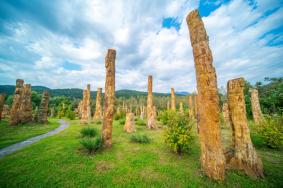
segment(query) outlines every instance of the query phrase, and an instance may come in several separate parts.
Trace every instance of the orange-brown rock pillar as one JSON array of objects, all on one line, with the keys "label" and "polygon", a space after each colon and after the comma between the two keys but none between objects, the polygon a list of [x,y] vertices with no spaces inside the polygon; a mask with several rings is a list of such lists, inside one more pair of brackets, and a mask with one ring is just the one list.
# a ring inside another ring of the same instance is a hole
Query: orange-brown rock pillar
[{"label": "orange-brown rock pillar", "polygon": [[258,124],[263,120],[263,117],[259,101],[258,92],[258,90],[256,89],[250,89],[251,96],[250,101],[251,99],[251,103],[253,118],[255,123]]},{"label": "orange-brown rock pillar", "polygon": [[228,159],[227,163],[229,167],[244,170],[247,175],[254,178],[259,177],[264,177],[263,172],[263,167],[261,159],[257,155],[255,148],[254,148],[250,137],[250,133],[247,121],[246,114],[246,108],[244,94],[244,78],[239,78],[228,81],[227,87],[228,91],[227,93],[228,99],[229,112],[231,121],[233,139],[233,145],[232,152],[233,150],[232,158]]},{"label": "orange-brown rock pillar", "polygon": [[229,111],[228,104],[229,103],[224,103],[222,109],[222,110],[224,121],[226,124],[230,123]]},{"label": "orange-brown rock pillar", "polygon": [[179,111],[182,115],[184,113],[183,104],[184,103],[180,102],[179,107]]},{"label": "orange-brown rock pillar", "polygon": [[132,133],[135,132],[135,127],[134,114],[130,112],[126,114],[126,119],[124,129],[124,131],[128,133]]},{"label": "orange-brown rock pillar", "polygon": [[175,95],[174,88],[171,88],[171,109],[172,111],[176,111],[176,100]]},{"label": "orange-brown rock pillar", "polygon": [[4,107],[5,98],[6,94],[5,93],[1,93],[0,96],[0,122],[2,118],[2,115]]},{"label": "orange-brown rock pillar", "polygon": [[102,115],[101,102],[102,88],[98,88],[97,91],[96,100],[96,104],[95,113],[93,119],[96,120],[100,120],[102,119]]},{"label": "orange-brown rock pillar", "polygon": [[193,98],[190,94],[189,99],[189,118],[192,119],[194,118],[194,113],[193,102]]},{"label": "orange-brown rock pillar", "polygon": [[16,85],[15,92],[13,97],[13,101],[12,106],[10,112],[10,125],[15,125],[19,123],[20,121],[20,109],[22,101],[23,90],[23,86],[24,82],[22,79],[17,79],[16,81]]},{"label": "orange-brown rock pillar", "polygon": [[149,129],[153,129],[155,127],[154,122],[155,124],[154,117],[153,106],[153,102],[152,85],[152,75],[149,75],[148,78],[148,89],[147,106],[147,126]]},{"label": "orange-brown rock pillar", "polygon": [[44,91],[42,94],[42,97],[40,105],[38,111],[38,116],[37,121],[40,123],[46,123],[47,121],[48,114],[48,110],[49,96],[48,91]]},{"label": "orange-brown rock pillar", "polygon": [[32,107],[32,102],[31,98],[32,94],[31,89],[31,85],[29,84],[24,84],[22,98],[22,100],[20,108],[20,122],[23,123],[27,123],[32,121],[33,120]]},{"label": "orange-brown rock pillar", "polygon": [[107,54],[105,58],[106,76],[105,85],[104,106],[103,120],[102,135],[103,147],[108,148],[112,146],[112,128],[113,118],[115,107],[114,109],[115,101],[115,67],[116,51],[113,49],[108,49],[108,50]]},{"label": "orange-brown rock pillar", "polygon": [[198,100],[201,101],[201,105],[198,106],[199,121],[199,133],[201,149],[201,166],[206,175],[216,180],[223,180],[225,176],[225,159],[223,151],[223,147],[221,143],[220,127],[219,106],[219,99],[218,95],[217,86],[216,73],[212,63],[212,54],[209,46],[208,37],[205,30],[203,22],[197,10],[192,10],[189,14],[186,19],[188,26],[190,35],[190,39],[193,50],[194,61],[195,65],[197,82],[198,96]]}]

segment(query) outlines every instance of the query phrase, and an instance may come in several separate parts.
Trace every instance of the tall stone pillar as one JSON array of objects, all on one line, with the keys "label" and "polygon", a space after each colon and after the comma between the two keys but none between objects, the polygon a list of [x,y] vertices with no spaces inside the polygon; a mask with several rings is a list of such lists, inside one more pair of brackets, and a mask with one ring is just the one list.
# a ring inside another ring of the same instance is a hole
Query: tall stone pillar
[{"label": "tall stone pillar", "polygon": [[170,103],[171,102],[167,101],[167,110],[170,110]]},{"label": "tall stone pillar", "polygon": [[147,126],[150,130],[151,129],[155,128],[154,114],[153,109],[153,102],[152,85],[152,75],[149,75],[148,78],[148,89],[147,106]]},{"label": "tall stone pillar", "polygon": [[176,100],[174,90],[174,88],[171,88],[171,109],[172,111],[176,111]]},{"label": "tall stone pillar", "polygon": [[182,115],[184,113],[183,104],[184,103],[180,102],[179,107],[179,111]]},{"label": "tall stone pillar", "polygon": [[1,122],[4,105],[5,99],[6,94],[5,93],[1,93],[0,96],[0,120]]},{"label": "tall stone pillar", "polygon": [[38,111],[38,116],[37,121],[40,123],[47,123],[48,119],[47,121],[48,114],[48,110],[49,96],[48,91],[44,91],[42,94],[42,98]]},{"label": "tall stone pillar", "polygon": [[263,120],[263,117],[259,101],[258,92],[258,90],[256,89],[250,89],[251,96],[250,100],[251,98],[251,103],[253,118],[255,123],[258,124]]},{"label": "tall stone pillar", "polygon": [[130,112],[126,114],[126,119],[124,129],[124,131],[128,133],[132,133],[136,131],[135,128],[134,114]]},{"label": "tall stone pillar", "polygon": [[96,120],[100,120],[102,119],[102,115],[101,102],[102,88],[98,88],[97,90],[96,101],[96,106],[95,113],[93,119]]},{"label": "tall stone pillar", "polygon": [[91,112],[90,101],[91,97],[90,88],[90,84],[88,84],[87,87],[88,88],[84,90],[83,93],[82,108],[81,123],[89,123],[91,120]]},{"label": "tall stone pillar", "polygon": [[115,99],[115,65],[116,51],[113,49],[108,49],[108,51],[105,59],[106,75],[105,86],[104,107],[103,120],[102,135],[103,147],[108,148],[112,146],[112,127],[114,111]]},{"label": "tall stone pillar", "polygon": [[24,80],[20,79],[17,79],[16,82],[16,86],[14,95],[13,100],[12,106],[10,112],[10,125],[15,125],[19,123],[20,121],[20,109],[22,101],[23,89]]},{"label": "tall stone pillar", "polygon": [[32,106],[31,95],[32,97],[31,89],[31,85],[29,84],[24,84],[22,98],[22,100],[20,108],[20,121],[21,123],[25,123],[32,122],[33,118]]},{"label": "tall stone pillar", "polygon": [[233,139],[233,145],[232,152],[233,150],[232,158],[228,159],[227,163],[229,167],[244,170],[246,174],[252,177],[264,177],[263,172],[263,167],[261,159],[257,155],[255,148],[254,148],[250,137],[250,133],[247,121],[246,114],[246,108],[244,94],[244,78],[239,78],[228,81],[227,87],[228,91],[227,93],[228,99],[229,112],[231,121]]},{"label": "tall stone pillar", "polygon": [[202,104],[198,106],[199,120],[199,132],[201,148],[201,166],[206,175],[216,180],[223,180],[225,176],[225,159],[223,149],[221,142],[220,128],[219,107],[219,100],[217,88],[217,82],[215,70],[212,63],[212,54],[209,46],[208,37],[205,30],[203,22],[197,10],[192,10],[194,11],[190,12],[186,19],[188,26],[190,35],[190,39],[193,50],[194,59],[196,71],[197,84],[198,94],[198,98]]},{"label": "tall stone pillar", "polygon": [[193,98],[190,94],[189,99],[189,115],[190,119],[193,119],[194,117],[194,113],[193,102]]},{"label": "tall stone pillar", "polygon": [[229,103],[224,103],[222,109],[224,121],[226,124],[230,123],[229,111],[228,104]]},{"label": "tall stone pillar", "polygon": [[198,104],[199,106],[198,101],[199,103],[198,99],[198,95],[194,95],[194,115],[195,119],[198,119]]}]

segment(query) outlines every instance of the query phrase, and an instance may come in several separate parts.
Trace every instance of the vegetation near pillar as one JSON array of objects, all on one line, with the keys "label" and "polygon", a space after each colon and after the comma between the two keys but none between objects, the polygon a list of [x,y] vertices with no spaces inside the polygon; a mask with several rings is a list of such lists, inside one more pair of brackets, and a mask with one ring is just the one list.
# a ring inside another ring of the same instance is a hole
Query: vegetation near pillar
[{"label": "vegetation near pillar", "polygon": [[23,86],[24,80],[20,79],[17,79],[16,81],[16,85],[15,92],[13,97],[13,101],[12,106],[10,112],[10,125],[15,125],[19,123],[20,121],[20,109],[22,101],[23,90]]},{"label": "vegetation near pillar", "polygon": [[244,78],[239,78],[228,81],[227,87],[228,91],[227,93],[228,99],[229,112],[231,121],[233,140],[232,156],[227,159],[227,163],[230,168],[240,169],[245,171],[245,173],[251,177],[264,177],[263,172],[263,168],[261,159],[257,155],[255,148],[254,148],[250,137],[250,133],[247,121],[245,100],[244,93]]},{"label": "vegetation near pillar", "polygon": [[135,132],[135,127],[134,114],[130,112],[131,113],[127,113],[126,115],[126,119],[124,129],[124,131],[128,133],[132,133]]},{"label": "vegetation near pillar", "polygon": [[262,113],[259,101],[258,92],[258,90],[256,89],[250,89],[251,97],[251,103],[253,118],[255,123],[258,124],[263,120],[263,119]]},{"label": "vegetation near pillar", "polygon": [[152,75],[149,75],[148,78],[148,89],[147,106],[147,126],[150,130],[151,129],[155,128],[155,122],[154,118],[155,118],[153,110],[153,102],[152,85]]},{"label": "vegetation near pillar", "polygon": [[198,119],[198,104],[199,106],[198,101],[198,95],[194,95],[194,115],[195,119]]},{"label": "vegetation near pillar", "polygon": [[215,70],[212,63],[212,54],[209,46],[208,37],[205,30],[203,22],[197,10],[193,10],[195,11],[190,12],[186,19],[188,25],[190,36],[191,46],[192,44],[196,72],[198,95],[198,100],[201,101],[201,105],[198,106],[199,121],[199,132],[201,148],[201,166],[206,175],[216,180],[223,180],[225,176],[225,159],[223,151],[223,147],[221,143],[220,127],[219,106],[219,99],[218,95],[216,75]]},{"label": "vegetation near pillar", "polygon": [[174,90],[174,88],[171,88],[171,109],[172,111],[176,111],[176,100]]},{"label": "vegetation near pillar", "polygon": [[3,116],[2,115],[4,106],[5,98],[6,94],[5,93],[1,93],[0,96],[0,122]]},{"label": "vegetation near pillar", "polygon": [[95,113],[93,119],[96,120],[101,120],[102,118],[101,102],[102,88],[98,88],[97,90],[96,101],[96,106]]},{"label": "vegetation near pillar", "polygon": [[190,94],[189,99],[189,118],[192,119],[194,118],[194,113],[193,102],[193,98]]},{"label": "vegetation near pillar", "polygon": [[37,121],[40,123],[45,123],[49,120],[47,120],[48,114],[48,110],[49,96],[48,91],[44,91],[42,94],[42,98],[38,111],[38,116]]},{"label": "vegetation near pillar", "polygon": [[181,101],[179,107],[179,112],[183,114],[184,113],[183,104]]},{"label": "vegetation near pillar", "polygon": [[230,123],[229,110],[228,105],[229,104],[225,102],[223,105],[222,110],[224,122],[227,124]]},{"label": "vegetation near pillar", "polygon": [[108,51],[105,59],[106,75],[105,85],[104,106],[103,120],[102,135],[103,147],[108,148],[112,146],[112,127],[114,111],[115,99],[115,65],[116,51],[113,49],[108,49]]}]

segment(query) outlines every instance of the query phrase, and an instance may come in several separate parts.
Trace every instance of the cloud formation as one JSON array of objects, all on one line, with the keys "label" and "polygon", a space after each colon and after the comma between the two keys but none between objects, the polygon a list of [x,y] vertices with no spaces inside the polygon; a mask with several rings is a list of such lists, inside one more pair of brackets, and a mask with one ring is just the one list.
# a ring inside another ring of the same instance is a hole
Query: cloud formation
[{"label": "cloud formation", "polygon": [[48,1],[3,0],[0,5],[0,78],[3,84],[13,84],[18,77],[33,85],[42,85],[54,88],[83,88],[89,82],[93,88],[104,86],[105,72],[104,57],[108,48],[113,48],[117,49],[116,70],[116,89],[132,89],[146,91],[147,85],[147,75],[152,74],[154,79],[154,90],[160,92],[168,92],[172,86],[178,91],[196,91],[194,64],[185,17],[190,10],[200,8],[207,31],[210,37],[210,44],[218,77],[218,86],[225,86],[228,80],[237,77],[242,76],[252,82],[259,81],[266,77],[282,76],[283,71],[282,34],[283,7],[279,0],[269,1],[261,0],[253,1],[235,0],[230,2],[220,1],[213,3],[209,1],[185,0],[172,1],[168,0],[160,1],[146,1],[142,0],[132,1],[86,1],[78,0],[70,2],[66,0],[58,0],[52,3]]}]

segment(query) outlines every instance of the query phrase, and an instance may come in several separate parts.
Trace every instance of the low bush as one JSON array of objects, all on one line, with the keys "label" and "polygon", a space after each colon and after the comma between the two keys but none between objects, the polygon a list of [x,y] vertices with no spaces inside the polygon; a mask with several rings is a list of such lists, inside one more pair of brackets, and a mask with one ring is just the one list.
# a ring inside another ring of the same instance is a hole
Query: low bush
[{"label": "low bush", "polygon": [[102,143],[102,141],[100,137],[91,138],[89,137],[87,138],[83,138],[80,142],[83,147],[87,150],[89,154],[96,152],[100,147],[101,149]]},{"label": "low bush", "polygon": [[138,118],[137,117],[135,124],[139,126],[146,126],[146,124],[145,120]]},{"label": "low bush", "polygon": [[84,127],[86,128],[82,128],[80,132],[81,132],[82,137],[96,137],[94,136],[98,135],[98,130],[96,128],[88,127]]},{"label": "low bush", "polygon": [[165,118],[167,127],[165,130],[165,141],[173,151],[179,154],[179,155],[184,152],[188,151],[191,143],[192,143],[193,139],[193,135],[192,130],[193,122],[189,120],[188,116],[186,115],[171,111],[167,113],[169,115]]},{"label": "low bush", "polygon": [[170,119],[174,118],[172,117],[177,113],[171,110],[166,110],[161,112],[160,112],[157,118],[159,122],[160,121],[163,123],[161,124],[167,125],[169,120]]},{"label": "low bush", "polygon": [[125,119],[125,118],[121,119],[120,118],[119,123],[120,125],[124,125],[126,120]]},{"label": "low bush", "polygon": [[144,144],[150,143],[150,140],[148,136],[144,134],[143,135],[137,134],[133,134],[135,135],[131,135],[130,140],[132,142]]},{"label": "low bush", "polygon": [[257,124],[256,130],[258,134],[261,138],[266,146],[267,146],[274,149],[279,149],[283,144],[283,117],[272,115],[274,116],[266,116],[264,121],[262,121],[258,126]]},{"label": "low bush", "polygon": [[126,117],[126,113],[122,111],[120,112],[116,112],[114,115],[114,120],[124,119]]}]

